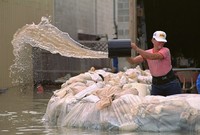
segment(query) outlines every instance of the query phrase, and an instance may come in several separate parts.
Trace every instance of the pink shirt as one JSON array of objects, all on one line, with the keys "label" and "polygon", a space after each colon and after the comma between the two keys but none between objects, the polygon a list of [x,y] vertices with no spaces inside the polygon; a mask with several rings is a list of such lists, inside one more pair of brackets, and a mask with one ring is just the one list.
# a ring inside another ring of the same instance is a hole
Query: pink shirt
[{"label": "pink shirt", "polygon": [[[159,53],[163,55],[164,58],[160,60],[153,60],[147,59],[148,64],[151,75],[156,77],[165,75],[172,69],[171,60],[171,55],[169,49],[165,47],[163,47],[163,48],[159,50]],[[148,49],[150,50],[145,50],[148,52],[153,53],[153,49]]]}]

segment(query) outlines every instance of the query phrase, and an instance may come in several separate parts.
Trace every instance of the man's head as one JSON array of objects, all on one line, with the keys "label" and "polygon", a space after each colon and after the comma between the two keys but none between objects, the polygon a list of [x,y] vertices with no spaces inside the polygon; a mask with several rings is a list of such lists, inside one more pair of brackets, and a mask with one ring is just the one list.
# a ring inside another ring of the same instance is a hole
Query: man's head
[{"label": "man's head", "polygon": [[167,36],[165,32],[163,31],[156,31],[153,33],[153,37],[156,41],[161,42],[167,42],[166,37]]}]

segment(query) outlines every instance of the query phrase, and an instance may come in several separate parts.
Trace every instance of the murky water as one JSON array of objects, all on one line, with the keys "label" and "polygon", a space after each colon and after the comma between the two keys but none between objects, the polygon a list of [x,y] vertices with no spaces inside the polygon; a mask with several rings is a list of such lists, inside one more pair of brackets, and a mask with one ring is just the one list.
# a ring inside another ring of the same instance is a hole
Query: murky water
[{"label": "murky water", "polygon": [[[47,126],[42,122],[42,118],[45,112],[47,105],[48,102],[52,94],[52,89],[50,90],[46,89],[44,93],[40,94],[35,93],[31,86],[22,86],[24,87],[19,87],[11,88],[6,91],[5,92],[0,94],[0,134],[3,135],[58,135],[91,135],[95,134],[100,135],[148,135],[152,134],[163,135],[180,135],[184,133],[168,133],[170,132],[162,133],[154,133],[144,132],[140,133],[136,132],[129,132],[107,131],[100,131],[96,130],[80,129],[73,128],[59,127],[55,127],[57,126],[51,127]],[[186,133],[189,134],[195,134],[193,133]]]},{"label": "murky water", "polygon": [[48,98],[51,94],[47,94],[43,95],[44,94],[37,95],[33,93],[33,89],[30,88],[32,87],[14,87],[16,88],[11,88],[6,91],[5,93],[1,93],[0,96],[0,134],[27,134],[32,133],[39,134],[48,133],[48,131],[42,124],[41,117],[43,116],[47,102],[48,102]]}]

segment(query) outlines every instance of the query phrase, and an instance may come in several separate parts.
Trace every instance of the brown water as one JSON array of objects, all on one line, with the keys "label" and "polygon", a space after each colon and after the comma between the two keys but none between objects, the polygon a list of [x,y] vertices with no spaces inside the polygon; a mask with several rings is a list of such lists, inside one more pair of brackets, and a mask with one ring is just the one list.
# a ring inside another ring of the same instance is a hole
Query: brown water
[{"label": "brown water", "polygon": [[5,92],[0,94],[0,135],[94,135],[92,134],[99,135],[172,135],[195,134],[193,133],[168,133],[170,132],[159,133],[139,132],[141,133],[135,132],[129,132],[107,131],[102,131],[85,129],[81,129],[61,127],[55,127],[57,126],[51,127],[47,126],[42,122],[42,118],[45,112],[47,105],[48,102],[52,94],[52,88],[51,90],[45,89],[45,92],[41,94],[38,94],[34,91],[32,86],[22,86],[24,87],[19,87],[11,88],[6,91]]}]

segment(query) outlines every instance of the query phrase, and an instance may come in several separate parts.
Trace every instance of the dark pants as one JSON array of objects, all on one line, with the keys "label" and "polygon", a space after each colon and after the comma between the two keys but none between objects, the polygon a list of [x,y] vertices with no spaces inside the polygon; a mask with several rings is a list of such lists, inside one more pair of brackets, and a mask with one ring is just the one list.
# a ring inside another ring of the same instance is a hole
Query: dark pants
[{"label": "dark pants", "polygon": [[167,96],[177,94],[181,94],[182,88],[181,90],[181,85],[178,79],[176,79],[167,83],[158,85],[152,84],[151,96],[152,95],[156,95]]}]

